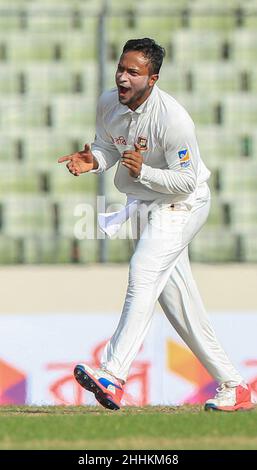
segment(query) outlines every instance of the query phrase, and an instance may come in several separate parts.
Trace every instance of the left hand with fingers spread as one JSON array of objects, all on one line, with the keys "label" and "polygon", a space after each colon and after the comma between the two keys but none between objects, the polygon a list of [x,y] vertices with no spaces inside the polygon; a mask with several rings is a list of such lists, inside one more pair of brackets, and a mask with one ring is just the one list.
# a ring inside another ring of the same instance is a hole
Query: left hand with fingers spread
[{"label": "left hand with fingers spread", "polygon": [[143,161],[143,157],[140,150],[140,146],[136,143],[135,144],[135,151],[130,150],[126,150],[123,154],[123,156],[121,160],[122,164],[128,168],[130,176],[136,178],[140,175]]}]

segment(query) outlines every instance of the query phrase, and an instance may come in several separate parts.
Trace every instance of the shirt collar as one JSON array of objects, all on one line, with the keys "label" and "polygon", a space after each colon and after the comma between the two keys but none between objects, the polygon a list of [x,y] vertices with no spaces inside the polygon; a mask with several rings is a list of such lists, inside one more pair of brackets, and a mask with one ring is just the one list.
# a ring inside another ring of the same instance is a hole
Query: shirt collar
[{"label": "shirt collar", "polygon": [[151,93],[147,99],[134,111],[132,110],[127,106],[120,103],[118,103],[119,107],[118,108],[118,114],[123,115],[128,114],[132,114],[134,113],[139,114],[147,112],[151,107],[155,100],[157,92],[157,87],[155,84]]}]

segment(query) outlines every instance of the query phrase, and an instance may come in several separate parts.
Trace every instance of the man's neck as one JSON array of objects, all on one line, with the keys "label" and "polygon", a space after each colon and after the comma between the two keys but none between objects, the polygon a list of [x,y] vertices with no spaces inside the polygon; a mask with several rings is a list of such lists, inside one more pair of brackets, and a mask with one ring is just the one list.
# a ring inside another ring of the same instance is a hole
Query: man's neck
[{"label": "man's neck", "polygon": [[149,92],[146,97],[143,98],[141,102],[132,104],[133,105],[127,107],[133,111],[137,111],[135,110],[137,109],[143,104],[147,101],[151,94],[153,90],[153,87],[152,86],[150,90],[149,91]]}]

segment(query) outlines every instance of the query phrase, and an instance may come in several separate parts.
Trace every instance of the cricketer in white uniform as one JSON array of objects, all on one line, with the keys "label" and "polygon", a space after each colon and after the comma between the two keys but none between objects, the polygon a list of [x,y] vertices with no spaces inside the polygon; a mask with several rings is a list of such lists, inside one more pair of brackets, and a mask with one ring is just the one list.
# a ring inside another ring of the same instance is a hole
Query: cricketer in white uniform
[{"label": "cricketer in white uniform", "polygon": [[[210,173],[201,159],[195,133],[194,123],[184,108],[173,98],[157,87],[156,83],[165,51],[150,38],[128,41],[124,47],[116,73],[117,88],[106,92],[100,97],[97,110],[96,136],[91,148],[87,143],[83,152],[60,158],[59,162],[68,161],[67,167],[71,173],[77,176],[84,172],[102,173],[118,163],[115,179],[115,184],[119,191],[126,193],[130,201],[137,206],[136,214],[142,214],[135,251],[130,262],[127,293],[121,317],[117,329],[105,348],[100,369],[93,370],[83,363],[75,367],[75,378],[85,388],[93,392],[100,403],[109,409],[119,409],[123,390],[130,368],[150,327],[156,301],[159,301],[169,321],[187,345],[220,385],[214,398],[207,401],[205,408],[232,411],[243,408],[248,410],[252,407],[250,389],[230,361],[218,342],[205,310],[191,271],[188,254],[188,245],[206,221],[210,206],[210,193],[207,182]],[[134,223],[138,217],[132,216]]]}]

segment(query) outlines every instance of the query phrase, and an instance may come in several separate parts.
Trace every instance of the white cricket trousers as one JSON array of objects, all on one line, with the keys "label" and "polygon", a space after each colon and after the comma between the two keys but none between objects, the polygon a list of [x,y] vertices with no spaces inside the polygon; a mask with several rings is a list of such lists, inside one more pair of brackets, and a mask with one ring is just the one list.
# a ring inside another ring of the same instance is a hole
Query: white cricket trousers
[{"label": "white cricket trousers", "polygon": [[242,382],[242,378],[232,365],[217,339],[204,307],[191,271],[188,255],[188,245],[206,221],[210,206],[210,194],[208,186],[205,182],[200,188],[192,209],[190,211],[183,203],[173,205],[159,203],[149,210],[147,218],[130,262],[128,288],[122,313],[118,326],[113,336],[107,344],[104,350],[101,362],[101,366],[119,379],[126,381],[130,367],[138,352],[151,325],[155,304],[158,299],[169,321],[187,345],[217,382],[230,382],[230,386],[234,386]]}]

